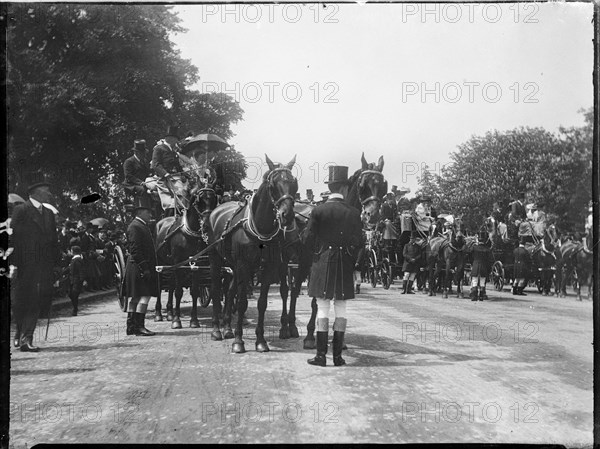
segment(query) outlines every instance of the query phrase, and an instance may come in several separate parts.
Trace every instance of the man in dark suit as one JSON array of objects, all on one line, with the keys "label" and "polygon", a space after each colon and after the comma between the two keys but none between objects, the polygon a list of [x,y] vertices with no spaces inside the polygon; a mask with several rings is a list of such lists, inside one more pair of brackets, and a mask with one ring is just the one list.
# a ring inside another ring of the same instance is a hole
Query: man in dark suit
[{"label": "man in dark suit", "polygon": [[134,155],[125,160],[123,167],[124,175],[125,179],[123,183],[126,192],[134,196],[137,196],[145,194],[147,190],[145,183],[146,178],[150,175],[150,168],[146,158],[147,153],[145,140],[135,140],[133,149]]},{"label": "man in dark suit", "polygon": [[485,230],[478,233],[477,243],[472,248],[472,269],[471,273],[472,279],[470,295],[470,299],[473,301],[482,301],[488,299],[486,291],[486,283],[494,261],[494,259],[488,234]]},{"label": "man in dark suit", "polygon": [[77,316],[78,312],[78,299],[82,289],[84,277],[83,264],[83,258],[81,252],[81,248],[76,245],[71,246],[71,251],[73,255],[69,265],[69,278],[70,282],[69,293],[68,295],[72,303],[73,309],[72,316]]},{"label": "man in dark suit", "polygon": [[527,296],[523,291],[526,286],[528,276],[529,278],[532,263],[531,256],[525,247],[525,238],[522,237],[519,245],[513,252],[514,259],[513,274],[514,281],[513,285],[512,294],[516,295]]},{"label": "man in dark suit", "polygon": [[169,174],[182,172],[183,170],[179,160],[178,154],[179,148],[178,144],[179,138],[179,129],[175,126],[169,126],[166,137],[159,141],[153,149],[152,161],[151,166],[157,176],[164,178]]},{"label": "man in dark suit", "polygon": [[88,222],[85,227],[85,231],[80,235],[80,245],[82,252],[85,277],[85,280],[87,284],[87,290],[91,292],[99,290],[100,286],[100,273],[97,260],[98,256],[96,249],[98,249],[98,241],[94,234],[96,226],[90,222]]},{"label": "man in dark suit", "polygon": [[13,281],[14,292],[13,299],[13,314],[17,329],[14,341],[14,347],[20,347],[20,351],[35,352],[40,349],[33,345],[33,336],[40,312],[49,310],[53,291],[53,272],[59,261],[60,253],[54,213],[41,203],[53,203],[53,196],[50,190],[50,184],[43,182],[39,182],[28,187],[29,200],[15,207],[12,217],[11,224],[13,231],[11,244],[14,248],[12,264],[17,267],[16,277]]},{"label": "man in dark suit", "polygon": [[153,238],[149,226],[153,214],[150,202],[146,197],[137,197],[135,207],[135,216],[127,230],[127,234],[129,253],[124,276],[124,295],[127,299],[127,335],[151,336],[156,334],[145,328],[145,316],[150,298],[158,296],[158,275],[155,269],[157,261]]},{"label": "man in dark suit", "polygon": [[353,270],[357,251],[362,239],[362,223],[359,211],[345,202],[341,191],[345,189],[348,181],[348,167],[329,166],[329,189],[331,193],[326,201],[313,210],[308,223],[305,236],[305,244],[314,249],[313,262],[311,269],[308,295],[317,298],[318,311],[317,316],[317,353],[315,358],[308,360],[309,365],[325,366],[327,350],[330,302],[334,298],[334,310],[335,314],[333,344],[333,358],[335,366],[345,365],[345,361],[341,356],[346,325],[346,300],[354,298],[354,285]]},{"label": "man in dark suit", "polygon": [[515,223],[518,227],[519,223],[526,219],[525,196],[525,192],[520,192],[517,199],[511,203],[511,207],[510,220]]}]

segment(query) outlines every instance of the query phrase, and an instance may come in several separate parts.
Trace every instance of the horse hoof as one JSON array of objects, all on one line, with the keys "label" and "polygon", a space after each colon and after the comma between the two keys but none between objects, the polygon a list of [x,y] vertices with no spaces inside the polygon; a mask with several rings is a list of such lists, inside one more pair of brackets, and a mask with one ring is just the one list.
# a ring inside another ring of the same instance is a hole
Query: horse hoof
[{"label": "horse hoof", "polygon": [[163,320],[163,316],[161,315],[156,315],[154,319],[155,322],[162,322]]},{"label": "horse hoof", "polygon": [[173,314],[169,312],[167,312],[167,321],[173,321]]},{"label": "horse hoof", "polygon": [[270,350],[266,342],[257,342],[256,345],[256,351],[259,352],[269,352]]},{"label": "horse hoof", "polygon": [[182,328],[181,321],[179,320],[173,320],[172,323],[172,329],[180,329]]},{"label": "horse hoof", "polygon": [[211,332],[211,340],[216,341],[222,341],[223,339],[223,337],[219,329]]},{"label": "horse hoof", "polygon": [[289,328],[281,328],[279,334],[279,339],[289,339],[290,337],[290,335]]},{"label": "horse hoof", "polygon": [[290,332],[290,338],[299,338],[299,333],[298,329],[295,325],[291,325],[289,326]]},{"label": "horse hoof", "polygon": [[234,338],[234,334],[232,330],[231,329],[227,329],[225,330],[224,339],[230,339]]},{"label": "horse hoof", "polygon": [[303,349],[315,349],[316,347],[316,341],[313,337],[313,339],[305,339],[303,343]]},{"label": "horse hoof", "polygon": [[234,342],[232,346],[232,352],[235,353],[245,353],[246,351],[245,352],[244,342]]},{"label": "horse hoof", "polygon": [[199,321],[197,320],[191,320],[190,323],[190,328],[199,328]]}]

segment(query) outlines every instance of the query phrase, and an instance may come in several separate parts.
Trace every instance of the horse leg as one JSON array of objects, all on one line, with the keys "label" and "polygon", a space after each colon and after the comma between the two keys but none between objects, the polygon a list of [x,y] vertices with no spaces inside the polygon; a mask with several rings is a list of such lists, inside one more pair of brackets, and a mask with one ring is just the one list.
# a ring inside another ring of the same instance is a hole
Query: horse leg
[{"label": "horse leg", "polygon": [[221,300],[222,298],[222,290],[221,275],[222,267],[220,261],[213,255],[209,255],[210,263],[210,278],[211,280],[210,295],[213,307],[212,312],[212,322],[213,328],[211,334],[211,340],[216,341],[220,341],[224,338],[220,330],[219,321],[219,317],[222,312]]},{"label": "horse leg", "polygon": [[317,307],[317,302],[315,297],[313,297],[311,303],[311,316],[309,321],[307,325],[307,335],[304,340],[304,346],[303,344],[304,349],[316,349],[316,343],[314,334],[317,310],[318,306]]},{"label": "horse leg", "polygon": [[287,309],[287,303],[289,288],[287,281],[287,273],[282,273],[280,277],[280,294],[282,301],[282,311],[280,320],[281,326],[279,333],[279,339],[289,339],[290,337],[289,321]]},{"label": "horse leg", "polygon": [[161,291],[159,291],[158,294],[156,301],[155,308],[155,320],[156,322],[163,321],[162,309],[161,300]]},{"label": "horse leg", "polygon": [[[234,338],[234,334],[231,325],[233,306],[234,301],[236,293],[236,286],[235,275],[233,275],[226,284],[225,295],[225,302],[223,314],[223,323],[224,333],[223,337],[226,339]],[[218,325],[218,317],[217,319],[217,327]]]},{"label": "horse leg", "polygon": [[444,277],[442,285],[442,298],[447,299],[448,297],[449,286],[451,285],[451,264],[448,258],[445,262],[444,273]]},{"label": "horse leg", "polygon": [[175,293],[174,291],[175,297],[175,301],[176,299],[175,306],[173,312],[172,325],[172,329],[178,329],[182,328],[180,316],[180,304],[183,294],[183,289],[181,279],[181,273],[176,271],[176,277],[175,275],[176,282]]},{"label": "horse leg", "polygon": [[428,260],[427,263],[428,267],[429,281],[428,280],[429,286],[429,296],[436,296],[435,275],[435,271],[436,269],[434,260]]},{"label": "horse leg", "polygon": [[235,330],[234,341],[232,345],[232,352],[237,353],[245,353],[245,348],[243,338],[243,326],[244,312],[247,308],[248,301],[247,294],[247,289],[249,281],[249,273],[247,268],[244,263],[238,262],[236,265],[237,303],[237,321]]},{"label": "horse leg", "polygon": [[192,272],[192,284],[190,288],[190,293],[192,297],[192,306],[190,320],[190,328],[199,328],[199,323],[197,315],[197,306],[198,298],[200,295],[200,289],[198,283],[198,277],[196,273]]},{"label": "horse leg", "polygon": [[167,306],[166,304],[167,318],[166,316],[167,321],[172,321],[173,319],[173,297],[176,287],[177,282],[175,281],[176,273],[173,273],[173,278],[169,287]]},{"label": "horse leg", "polygon": [[[267,306],[267,300],[270,284],[268,280],[269,275],[264,275],[261,281],[260,291],[260,295],[257,302],[258,314],[258,320],[255,332],[256,336],[256,341],[255,346],[257,352],[269,352],[269,347],[264,337],[264,323]],[[288,330],[288,337],[289,335],[289,328]]]}]

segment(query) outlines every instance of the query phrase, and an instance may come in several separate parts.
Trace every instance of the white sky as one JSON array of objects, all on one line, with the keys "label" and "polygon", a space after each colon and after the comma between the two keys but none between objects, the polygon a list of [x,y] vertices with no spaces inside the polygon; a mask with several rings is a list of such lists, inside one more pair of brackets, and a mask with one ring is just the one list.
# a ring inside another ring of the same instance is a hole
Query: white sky
[{"label": "white sky", "polygon": [[[324,183],[328,162],[349,166],[350,173],[359,168],[361,151],[371,163],[383,154],[385,161],[384,173],[390,185],[407,186],[416,191],[419,168],[425,162],[432,168],[449,162],[449,153],[472,135],[481,135],[492,129],[506,130],[519,126],[541,126],[554,132],[560,126],[579,126],[584,122],[577,110],[593,105],[593,43],[592,4],[563,3],[523,4],[390,4],[309,5],[180,5],[175,8],[189,32],[172,37],[184,56],[198,66],[201,79],[196,87],[202,91],[227,91],[240,101],[245,119],[233,128],[236,135],[231,141],[252,165],[245,186],[258,187],[261,178],[256,167],[263,163],[265,153],[274,161],[287,162],[297,153],[299,189],[304,199],[306,188],[312,188],[316,195],[327,189]],[[423,88],[432,92],[422,97]]]}]

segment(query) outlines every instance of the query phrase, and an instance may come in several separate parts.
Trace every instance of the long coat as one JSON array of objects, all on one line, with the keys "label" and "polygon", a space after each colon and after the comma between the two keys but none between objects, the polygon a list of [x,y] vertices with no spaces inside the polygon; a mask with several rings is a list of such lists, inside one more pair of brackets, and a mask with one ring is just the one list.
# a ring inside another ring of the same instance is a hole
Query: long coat
[{"label": "long coat", "polygon": [[514,261],[514,278],[517,279],[522,278],[526,278],[529,274],[532,265],[531,256],[529,252],[523,246],[519,246],[513,251]]},{"label": "long coat", "polygon": [[342,300],[354,298],[354,287],[353,270],[358,248],[362,241],[362,225],[359,211],[346,203],[341,199],[332,198],[317,207],[312,211],[305,234],[305,244],[314,249],[308,293],[311,297]]},{"label": "long coat", "polygon": [[481,243],[472,246],[472,266],[471,273],[472,277],[480,277],[484,278],[488,276],[491,270],[492,266],[494,262],[493,254],[491,249],[488,245]]},{"label": "long coat", "polygon": [[160,143],[154,147],[151,165],[155,174],[161,177],[165,176],[168,173],[174,173],[181,172],[182,168],[176,151],[171,150],[166,143]]},{"label": "long coat", "polygon": [[129,256],[126,265],[125,274],[124,297],[158,296],[159,291],[158,286],[158,275],[155,270],[157,263],[156,255],[153,238],[149,227],[138,218],[134,218],[127,230]]},{"label": "long coat", "polygon": [[150,174],[150,169],[145,160],[139,161],[135,155],[125,160],[123,167],[124,175],[125,179],[123,185],[127,192],[138,195],[145,193],[146,189],[141,185]]},{"label": "long coat", "polygon": [[511,216],[512,220],[524,220],[526,217],[526,211],[525,207],[519,200],[515,201],[511,204]]},{"label": "long coat", "polygon": [[15,249],[12,255],[11,263],[17,267],[17,278],[12,281],[13,293],[13,311],[18,333],[25,337],[33,335],[40,311],[49,309],[53,292],[54,268],[58,265],[60,258],[59,244],[54,214],[47,208],[42,206],[42,214],[35,208],[30,200],[24,203],[16,206],[13,212],[11,223],[13,230],[11,245]]}]

